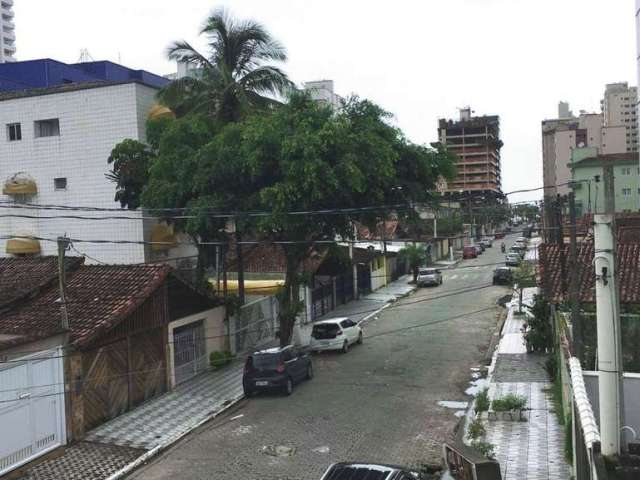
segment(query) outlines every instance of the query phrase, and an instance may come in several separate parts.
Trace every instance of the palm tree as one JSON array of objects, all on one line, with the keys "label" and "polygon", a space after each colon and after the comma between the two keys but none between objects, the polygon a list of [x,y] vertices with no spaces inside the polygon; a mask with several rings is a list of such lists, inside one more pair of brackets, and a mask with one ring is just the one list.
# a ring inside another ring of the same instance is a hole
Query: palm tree
[{"label": "palm tree", "polygon": [[177,41],[168,48],[168,59],[186,63],[195,74],[173,81],[159,92],[159,99],[179,116],[192,112],[203,113],[224,124],[237,121],[249,110],[266,108],[278,103],[274,97],[285,93],[294,86],[282,69],[267,63],[287,61],[287,54],[283,46],[273,38],[261,24],[253,21],[237,21],[231,18],[224,9],[216,9],[208,18],[200,33],[207,37],[208,55],[201,54],[186,41]]}]

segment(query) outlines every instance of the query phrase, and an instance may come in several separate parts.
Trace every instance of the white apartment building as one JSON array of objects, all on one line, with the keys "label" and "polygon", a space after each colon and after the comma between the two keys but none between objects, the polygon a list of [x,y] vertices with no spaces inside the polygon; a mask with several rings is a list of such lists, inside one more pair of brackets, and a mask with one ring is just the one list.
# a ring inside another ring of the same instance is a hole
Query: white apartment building
[{"label": "white apartment building", "polygon": [[304,89],[310,93],[312,99],[320,103],[326,104],[330,106],[336,111],[344,105],[344,98],[334,92],[334,84],[333,80],[319,80],[315,81],[303,82]]},{"label": "white apartment building", "polygon": [[626,129],[624,125],[615,125],[605,126],[603,114],[581,112],[578,117],[566,116],[570,113],[568,104],[560,101],[559,108],[559,118],[550,120],[543,120],[542,126],[543,180],[546,187],[544,196],[567,195],[570,190],[568,183],[571,179],[571,172],[570,167],[572,149],[583,147],[595,147],[600,154],[618,153],[627,152]]},{"label": "white apartment building", "polygon": [[620,82],[606,85],[604,96],[601,102],[604,126],[623,126],[626,130],[625,134],[626,140],[626,151],[637,151],[638,135],[638,129],[637,106],[638,98],[637,87],[629,87],[628,82]]},{"label": "white apartment building", "polygon": [[[155,102],[156,89],[139,81],[76,83],[32,90],[0,92],[0,126],[4,131],[0,136],[0,178],[2,185],[0,202],[0,256],[30,254],[57,255],[56,242],[28,240],[19,237],[40,237],[52,239],[65,235],[71,238],[86,240],[143,241],[164,233],[157,231],[157,221],[141,221],[142,212],[106,212],[23,208],[29,204],[111,208],[119,208],[120,204],[114,200],[115,186],[106,176],[109,170],[107,159],[116,144],[126,138],[144,141],[146,121]],[[100,262],[119,264],[159,260],[168,252],[158,252],[146,244],[113,244],[75,243],[76,249],[87,256],[87,263]],[[112,215],[125,216],[131,219],[87,220],[61,217],[78,216],[99,218]]]},{"label": "white apartment building", "polygon": [[0,63],[15,61],[15,55],[16,51],[15,40],[16,40],[15,33],[14,17],[13,6],[14,0],[0,0]]}]

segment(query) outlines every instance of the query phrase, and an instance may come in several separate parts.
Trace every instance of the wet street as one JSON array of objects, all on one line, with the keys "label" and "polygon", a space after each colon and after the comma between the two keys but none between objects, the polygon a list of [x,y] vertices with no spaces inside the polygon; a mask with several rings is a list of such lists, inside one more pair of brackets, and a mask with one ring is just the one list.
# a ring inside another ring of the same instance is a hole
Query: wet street
[{"label": "wet street", "polygon": [[494,245],[478,258],[461,262],[456,269],[444,270],[444,282],[442,286],[421,289],[384,310],[366,326],[364,344],[353,347],[347,354],[329,353],[314,355],[315,379],[297,386],[292,396],[262,395],[242,402],[225,416],[201,427],[131,477],[138,479],[241,479],[245,480],[288,479],[317,480],[331,463],[339,461],[356,461],[390,463],[414,466],[440,463],[441,443],[451,438],[457,421],[456,410],[438,404],[442,401],[467,401],[471,398],[463,393],[469,385],[471,369],[481,364],[500,312],[495,300],[507,293],[508,288],[491,286],[494,264],[503,260],[498,240]]}]

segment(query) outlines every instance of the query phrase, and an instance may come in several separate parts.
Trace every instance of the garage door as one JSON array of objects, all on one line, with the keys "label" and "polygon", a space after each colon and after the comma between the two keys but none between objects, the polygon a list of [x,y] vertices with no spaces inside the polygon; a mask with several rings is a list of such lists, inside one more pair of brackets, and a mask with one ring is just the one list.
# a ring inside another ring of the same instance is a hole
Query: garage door
[{"label": "garage door", "polygon": [[12,470],[65,443],[64,394],[63,362],[61,349],[56,349],[21,358],[17,361],[0,364],[0,424],[3,432],[11,432],[11,435],[0,434],[0,475]]},{"label": "garage door", "polygon": [[208,359],[206,354],[204,329],[203,320],[173,329],[174,365],[175,384],[177,385],[193,377],[208,368]]}]

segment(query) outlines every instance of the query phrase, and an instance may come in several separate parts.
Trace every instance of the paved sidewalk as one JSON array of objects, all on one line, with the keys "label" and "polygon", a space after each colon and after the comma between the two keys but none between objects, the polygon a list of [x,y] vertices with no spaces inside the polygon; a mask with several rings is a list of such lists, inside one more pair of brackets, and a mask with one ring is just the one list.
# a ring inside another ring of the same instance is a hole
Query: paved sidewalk
[{"label": "paved sidewalk", "polygon": [[[559,425],[554,409],[552,400],[547,392],[550,386],[544,366],[547,356],[543,354],[527,353],[522,328],[525,317],[513,316],[519,306],[516,298],[508,305],[509,311],[492,371],[489,394],[492,399],[511,393],[526,396],[528,410],[525,415],[526,421],[490,420],[486,422],[486,441],[495,446],[496,458],[500,464],[503,480],[566,480],[570,478],[570,468],[564,458],[564,427]],[[530,303],[536,289],[525,289],[523,303]]]}]

